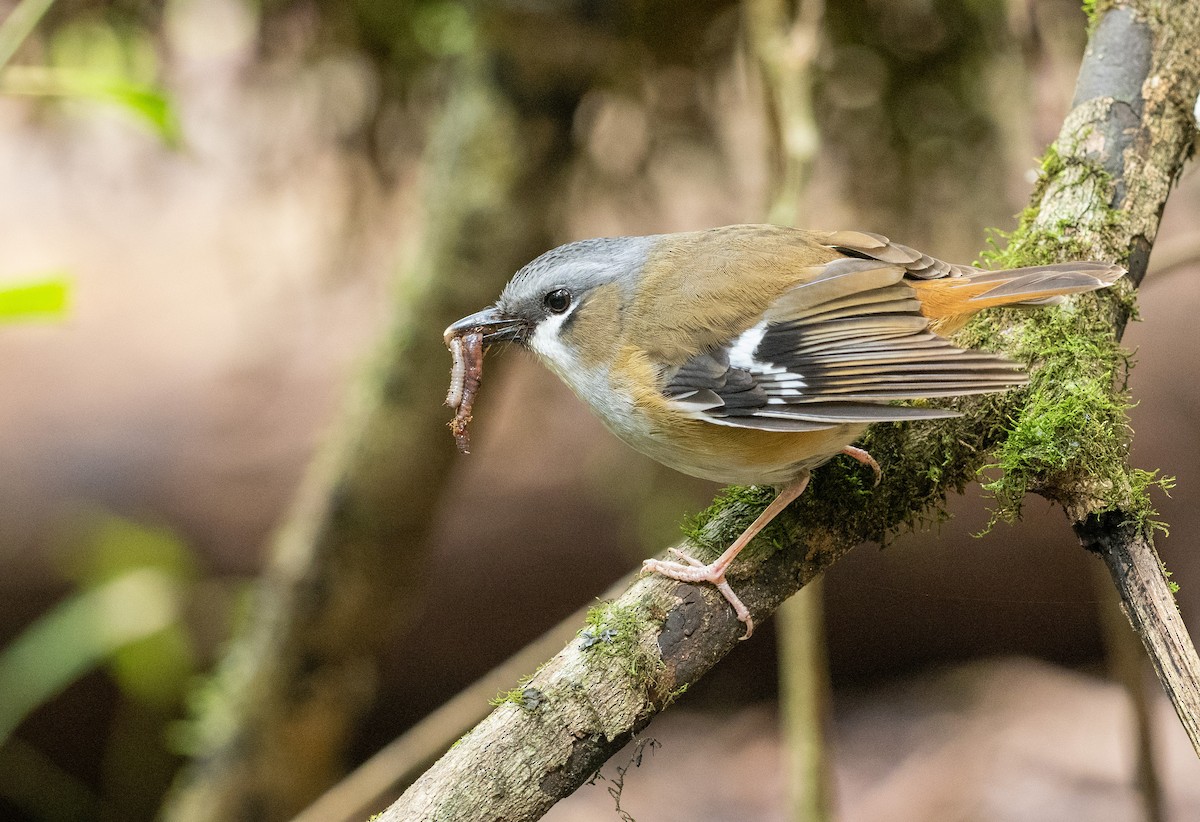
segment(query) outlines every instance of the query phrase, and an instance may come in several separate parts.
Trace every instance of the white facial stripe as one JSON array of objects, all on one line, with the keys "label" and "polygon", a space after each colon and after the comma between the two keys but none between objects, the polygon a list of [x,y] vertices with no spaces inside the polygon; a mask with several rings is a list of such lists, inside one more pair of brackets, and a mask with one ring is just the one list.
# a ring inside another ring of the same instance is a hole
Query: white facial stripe
[{"label": "white facial stripe", "polygon": [[529,347],[546,361],[551,368],[565,378],[566,372],[572,370],[577,360],[573,351],[563,344],[561,337],[561,329],[566,320],[575,310],[578,304],[574,303],[566,312],[559,314],[551,314],[537,324],[529,340]]},{"label": "white facial stripe", "polygon": [[608,372],[583,367],[579,362],[575,350],[562,339],[562,327],[573,308],[561,315],[550,315],[538,323],[528,341],[528,345],[550,369],[558,375],[568,387],[584,400],[609,428],[621,435],[640,441],[648,435],[641,418],[631,412],[632,401],[630,397],[617,391],[608,381]]}]

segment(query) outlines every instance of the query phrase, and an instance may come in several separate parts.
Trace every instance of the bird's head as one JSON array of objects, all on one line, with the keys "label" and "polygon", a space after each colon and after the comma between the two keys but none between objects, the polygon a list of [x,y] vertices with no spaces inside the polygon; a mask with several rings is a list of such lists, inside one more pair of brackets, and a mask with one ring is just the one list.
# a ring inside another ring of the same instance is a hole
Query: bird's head
[{"label": "bird's head", "polygon": [[616,342],[621,326],[623,309],[633,297],[647,254],[657,237],[620,237],[585,240],[560,246],[531,261],[513,276],[494,305],[451,324],[445,331],[446,341],[479,328],[485,347],[504,342],[514,342],[530,349],[572,385],[577,371],[584,363],[596,360]]}]

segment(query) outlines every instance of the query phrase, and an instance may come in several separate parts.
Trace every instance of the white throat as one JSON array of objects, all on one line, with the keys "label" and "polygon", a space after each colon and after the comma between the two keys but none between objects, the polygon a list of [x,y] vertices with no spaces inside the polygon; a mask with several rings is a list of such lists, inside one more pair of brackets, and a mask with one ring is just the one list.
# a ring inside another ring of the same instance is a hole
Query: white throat
[{"label": "white throat", "polygon": [[528,340],[528,347],[578,396],[595,412],[610,430],[622,437],[638,437],[645,433],[638,423],[640,416],[632,413],[632,399],[625,393],[614,388],[610,382],[607,368],[599,369],[583,366],[575,349],[563,342],[561,335],[562,326],[577,306],[573,305],[570,310],[559,315],[551,315],[538,324]]}]

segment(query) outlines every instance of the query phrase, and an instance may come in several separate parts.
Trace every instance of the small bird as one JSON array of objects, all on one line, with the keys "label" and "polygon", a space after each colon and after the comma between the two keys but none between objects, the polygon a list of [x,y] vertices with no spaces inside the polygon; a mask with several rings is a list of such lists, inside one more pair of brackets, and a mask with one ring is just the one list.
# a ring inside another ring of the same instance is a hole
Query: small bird
[{"label": "small bird", "polygon": [[727,484],[773,484],[778,496],[716,560],[707,565],[673,548],[680,562],[646,559],[643,569],[681,581],[714,583],[752,635],[752,617],[725,579],[731,563],[756,534],[805,490],[812,470],[842,452],[881,472],[868,453],[851,445],[872,423],[954,417],[953,409],[895,406],[894,401],[1000,392],[1028,381],[1021,365],[996,354],[958,347],[946,338],[975,313],[990,306],[1051,304],[1066,295],[1108,287],[1125,273],[1118,265],[1082,261],[995,272],[945,263],[874,233],[855,231],[818,232],[767,225],[736,225],[686,233],[591,239],[563,245],[533,260],[514,275],[494,305],[452,324],[445,332],[446,345],[459,352],[468,334],[478,352],[496,343],[514,342],[532,351],[580,397],[613,433],[635,449],[683,473]]}]

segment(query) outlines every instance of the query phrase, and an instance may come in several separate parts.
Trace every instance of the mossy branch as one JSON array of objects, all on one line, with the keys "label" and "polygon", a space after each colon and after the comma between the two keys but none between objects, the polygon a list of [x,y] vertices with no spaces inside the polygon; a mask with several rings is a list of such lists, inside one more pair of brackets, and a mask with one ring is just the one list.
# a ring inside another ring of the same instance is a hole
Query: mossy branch
[{"label": "mossy branch", "polygon": [[[856,544],[925,521],[942,519],[945,493],[965,487],[987,465],[1000,465],[1006,474],[992,485],[1002,516],[1014,515],[1022,496],[1031,489],[1063,504],[1085,544],[1106,558],[1127,607],[1163,678],[1199,751],[1197,691],[1195,653],[1175,610],[1150,539],[1153,514],[1145,493],[1154,475],[1129,469],[1124,372],[1128,362],[1118,346],[1167,195],[1196,136],[1191,110],[1200,88],[1200,2],[1106,4],[1097,16],[1074,107],[1047,159],[1034,202],[996,261],[1009,265],[1083,256],[1127,261],[1132,272],[1126,287],[1080,299],[1063,309],[993,314],[965,331],[971,340],[1028,360],[1035,369],[1032,385],[1020,392],[959,401],[964,417],[935,424],[875,426],[866,445],[885,468],[886,482],[874,489],[862,467],[845,459],[818,471],[809,490],[736,565],[731,581],[758,622]],[[523,688],[539,698],[502,703],[380,816],[386,820],[535,819],[581,784],[685,688],[736,646],[743,629],[716,591],[648,576],[589,618],[589,628],[537,671]],[[761,507],[770,492],[733,488],[692,524],[690,549],[702,554],[728,542]]]}]

